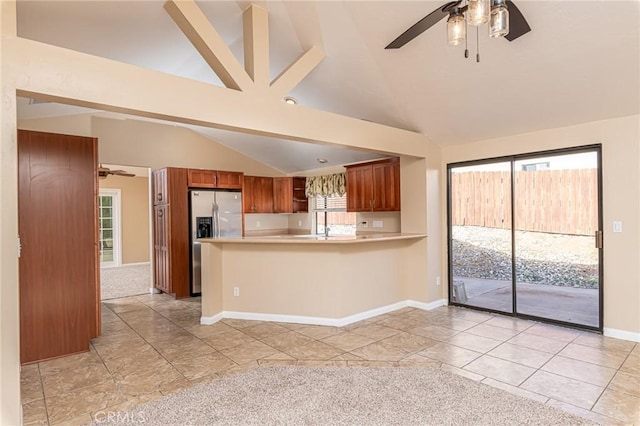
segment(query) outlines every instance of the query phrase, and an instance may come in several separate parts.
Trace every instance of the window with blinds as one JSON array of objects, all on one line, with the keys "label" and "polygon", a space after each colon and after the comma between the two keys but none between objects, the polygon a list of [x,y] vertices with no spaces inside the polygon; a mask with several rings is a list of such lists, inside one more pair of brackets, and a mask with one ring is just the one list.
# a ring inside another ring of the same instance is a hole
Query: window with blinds
[{"label": "window with blinds", "polygon": [[315,214],[316,234],[325,234],[325,227],[329,227],[329,235],[355,235],[356,231],[356,213],[352,213],[346,212],[346,195],[344,196],[329,196],[331,197],[317,196],[315,199]]}]

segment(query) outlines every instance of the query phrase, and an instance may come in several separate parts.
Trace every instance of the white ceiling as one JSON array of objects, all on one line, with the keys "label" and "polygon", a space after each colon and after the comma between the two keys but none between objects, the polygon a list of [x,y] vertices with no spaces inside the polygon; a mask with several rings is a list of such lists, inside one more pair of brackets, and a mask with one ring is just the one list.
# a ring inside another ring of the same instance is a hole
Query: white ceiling
[{"label": "white ceiling", "polygon": [[[443,146],[640,113],[640,1],[519,1],[515,2],[530,24],[533,31],[512,42],[490,39],[485,26],[480,28],[481,63],[475,63],[475,33],[470,34],[470,59],[463,59],[463,47],[447,46],[444,20],[399,50],[384,50],[384,45],[445,1],[284,1],[252,2],[269,9],[271,74],[273,78],[308,47],[320,44],[328,57],[290,93],[302,105],[420,132]],[[163,1],[18,1],[18,32],[20,36],[166,72],[223,85],[163,9]],[[282,141],[207,129],[208,136],[288,173],[319,167],[315,159],[324,156],[340,164],[372,158],[376,155],[332,147]],[[238,58],[242,62],[242,11],[251,3],[244,1],[197,1],[202,9]],[[55,105],[23,105],[18,109],[21,117],[55,113]]]}]

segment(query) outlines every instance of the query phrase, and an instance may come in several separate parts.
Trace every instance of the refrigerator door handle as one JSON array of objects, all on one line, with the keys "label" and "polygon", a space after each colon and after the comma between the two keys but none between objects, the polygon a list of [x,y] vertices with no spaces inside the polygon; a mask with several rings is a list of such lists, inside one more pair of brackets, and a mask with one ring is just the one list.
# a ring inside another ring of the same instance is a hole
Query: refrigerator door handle
[{"label": "refrigerator door handle", "polygon": [[214,238],[220,237],[219,212],[219,207],[217,203],[216,196],[215,192],[214,194],[214,200],[212,204],[212,210],[213,234]]}]

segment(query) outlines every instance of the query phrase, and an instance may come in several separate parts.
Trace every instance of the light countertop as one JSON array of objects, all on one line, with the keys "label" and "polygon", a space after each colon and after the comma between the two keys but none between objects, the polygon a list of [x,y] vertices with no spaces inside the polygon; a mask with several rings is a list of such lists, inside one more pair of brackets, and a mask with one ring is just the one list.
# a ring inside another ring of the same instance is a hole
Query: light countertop
[{"label": "light countertop", "polygon": [[411,233],[380,233],[376,234],[369,234],[350,236],[332,236],[326,237],[322,235],[303,234],[299,235],[291,234],[281,235],[232,238],[209,238],[196,240],[202,243],[211,243],[215,244],[226,243],[271,244],[342,244],[365,243],[427,238],[427,234]]}]

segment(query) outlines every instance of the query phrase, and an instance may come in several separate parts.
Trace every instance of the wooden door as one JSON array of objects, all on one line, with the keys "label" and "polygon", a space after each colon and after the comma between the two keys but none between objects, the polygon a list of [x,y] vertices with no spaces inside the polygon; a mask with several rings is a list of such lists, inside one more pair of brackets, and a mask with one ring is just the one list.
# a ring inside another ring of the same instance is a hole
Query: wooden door
[{"label": "wooden door", "polygon": [[257,213],[273,213],[273,178],[267,177],[256,177],[254,192],[254,203]]},{"label": "wooden door", "polygon": [[19,259],[21,362],[26,363],[89,350],[89,340],[100,334],[100,303],[97,225],[97,139],[18,130],[18,201],[19,233],[22,247]]},{"label": "wooden door", "polygon": [[382,163],[372,165],[373,183],[373,211],[400,211],[400,169],[398,161],[390,163]]},{"label": "wooden door", "polygon": [[243,184],[243,173],[239,172],[217,171],[217,188],[228,189],[241,189]]},{"label": "wooden door", "polygon": [[371,166],[364,166],[362,167],[358,167],[348,168],[346,173],[347,195],[347,212],[356,212],[371,211],[373,202],[373,189],[372,170]]},{"label": "wooden door", "polygon": [[290,177],[278,177],[273,179],[273,213],[293,213],[293,179]]}]

